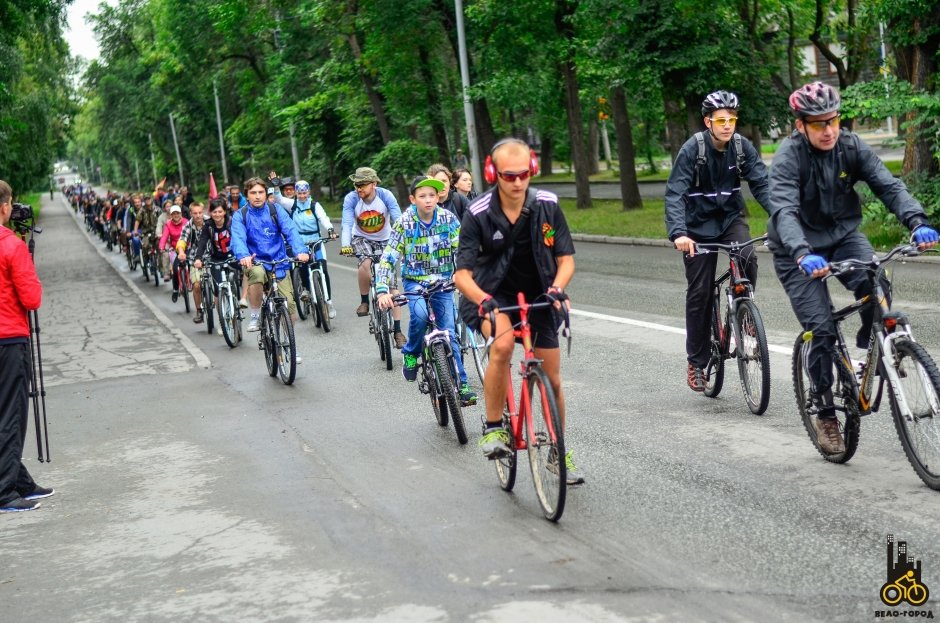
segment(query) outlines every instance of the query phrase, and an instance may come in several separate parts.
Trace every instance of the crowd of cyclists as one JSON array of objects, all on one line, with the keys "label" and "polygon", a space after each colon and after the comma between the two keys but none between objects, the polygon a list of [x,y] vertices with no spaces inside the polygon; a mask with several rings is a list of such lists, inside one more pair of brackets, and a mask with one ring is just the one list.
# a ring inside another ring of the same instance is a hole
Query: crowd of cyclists
[{"label": "crowd of cyclists", "polygon": [[[402,351],[404,379],[413,382],[427,313],[419,296],[409,301],[411,326],[403,332],[395,294],[412,292],[441,280],[453,280],[461,295],[457,311],[446,293],[431,299],[439,325],[455,335],[458,322],[489,339],[489,359],[483,384],[485,429],[479,443],[486,458],[497,459],[512,452],[504,421],[509,363],[515,346],[512,329],[519,316],[498,311],[515,303],[518,292],[530,301],[550,299],[555,307],[529,314],[536,353],[555,393],[564,429],[565,401],[560,372],[559,311],[569,305],[565,291],[575,272],[574,245],[556,195],[529,187],[540,168],[535,152],[522,140],[510,138],[495,144],[482,171],[491,189],[474,198],[470,171],[434,164],[410,183],[408,205],[403,209],[372,168],[360,167],[348,178],[353,188],[343,199],[340,232],[312,195],[310,183],[270,173],[267,179],[251,178],[242,187],[229,186],[205,208],[185,187],[159,185],[152,193],[98,195],[87,185],[64,189],[74,209],[84,215],[86,225],[118,252],[141,257],[155,246],[160,255],[163,280],[172,283],[174,301],[182,285],[178,278],[180,263],[191,263],[193,286],[204,263],[229,261],[241,269],[241,306],[249,311],[248,331],[257,331],[261,288],[274,269],[293,315],[295,304],[289,268],[277,264],[284,258],[316,262],[326,276],[330,319],[335,316],[326,255],[321,246],[311,258],[307,252],[320,240],[339,238],[342,255],[357,257],[360,300],[355,315],[370,315],[370,286],[379,294],[379,306],[394,310],[394,345]],[[835,333],[824,277],[830,262],[851,258],[870,260],[874,250],[859,229],[862,213],[854,185],[862,180],[911,232],[912,241],[922,250],[937,246],[938,235],[918,201],[854,132],[840,128],[840,97],[833,87],[817,82],[803,86],[788,98],[796,128],[775,154],[771,168],[764,165],[759,149],[734,131],[742,108],[736,94],[719,90],[704,98],[701,111],[705,128],[682,146],[668,179],[665,201],[667,236],[682,253],[686,277],[687,383],[696,393],[706,389],[716,256],[696,253],[697,244],[743,242],[750,239],[741,189],[742,178],[769,216],[768,239],[775,271],[804,330],[813,334],[807,367],[819,443],[826,452],[839,453],[843,444],[831,391]],[[462,404],[473,405],[478,398],[469,384],[460,357],[460,345],[455,342]],[[839,280],[860,299],[872,286],[859,275],[839,275]],[[744,279],[757,286],[757,259],[750,246],[743,249]],[[585,481],[569,450],[565,458],[568,485]],[[872,319],[868,315],[858,335],[857,346],[866,347]],[[205,321],[197,289],[195,323]],[[312,285],[305,279],[298,291],[308,297]]]}]

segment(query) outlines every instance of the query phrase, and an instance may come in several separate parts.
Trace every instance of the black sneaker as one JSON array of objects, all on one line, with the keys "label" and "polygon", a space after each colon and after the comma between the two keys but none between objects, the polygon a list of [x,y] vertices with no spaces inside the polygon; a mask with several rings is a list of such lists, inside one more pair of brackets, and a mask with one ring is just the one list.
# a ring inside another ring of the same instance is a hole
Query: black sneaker
[{"label": "black sneaker", "polygon": [[176,303],[178,299],[179,295],[179,292],[174,290],[171,297],[173,303]]},{"label": "black sneaker", "polygon": [[0,513],[24,512],[34,510],[40,507],[41,503],[37,501],[33,501],[27,500],[21,497],[18,497],[7,503],[0,504]]},{"label": "black sneaker", "polygon": [[29,501],[50,497],[55,494],[55,490],[51,488],[46,488],[36,485],[34,489],[30,492],[25,494],[21,493],[21,497],[26,500]]}]

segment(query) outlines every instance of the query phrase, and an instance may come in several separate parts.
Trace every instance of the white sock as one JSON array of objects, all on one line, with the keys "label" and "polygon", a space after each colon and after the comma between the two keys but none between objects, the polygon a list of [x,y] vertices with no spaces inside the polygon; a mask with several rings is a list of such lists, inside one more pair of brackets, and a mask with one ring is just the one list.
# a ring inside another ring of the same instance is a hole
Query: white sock
[{"label": "white sock", "polygon": [[250,310],[250,314],[252,318],[256,318],[260,317],[260,308],[253,308]]}]

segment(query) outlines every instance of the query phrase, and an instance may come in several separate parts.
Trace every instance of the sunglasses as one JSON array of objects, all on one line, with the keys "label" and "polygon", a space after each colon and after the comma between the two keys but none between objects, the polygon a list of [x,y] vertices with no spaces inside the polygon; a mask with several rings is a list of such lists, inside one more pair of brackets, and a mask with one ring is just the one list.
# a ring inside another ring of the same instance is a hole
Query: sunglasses
[{"label": "sunglasses", "polygon": [[839,127],[840,123],[840,115],[837,115],[829,119],[813,121],[808,121],[804,120],[805,125],[817,131],[824,131],[828,126]]},{"label": "sunglasses", "polygon": [[525,171],[516,173],[512,172],[498,172],[497,175],[503,180],[511,183],[516,181],[517,179],[523,181],[529,178],[531,172],[527,170]]},{"label": "sunglasses", "polygon": [[712,117],[711,120],[713,124],[725,127],[735,125],[737,121],[737,117]]},{"label": "sunglasses", "polygon": [[357,189],[361,189],[369,186],[374,183],[370,182],[366,182],[364,183],[358,183],[354,184],[355,188]]}]

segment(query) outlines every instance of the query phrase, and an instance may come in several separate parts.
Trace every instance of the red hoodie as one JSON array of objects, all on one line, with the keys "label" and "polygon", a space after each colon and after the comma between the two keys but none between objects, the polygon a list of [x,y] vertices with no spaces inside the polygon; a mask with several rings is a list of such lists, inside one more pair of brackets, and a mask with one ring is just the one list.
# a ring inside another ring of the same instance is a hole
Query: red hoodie
[{"label": "red hoodie", "polygon": [[34,265],[26,244],[7,228],[0,226],[0,340],[8,340],[12,338],[29,338],[29,327],[27,317],[27,310],[36,310],[41,306],[42,286],[36,274]]}]

